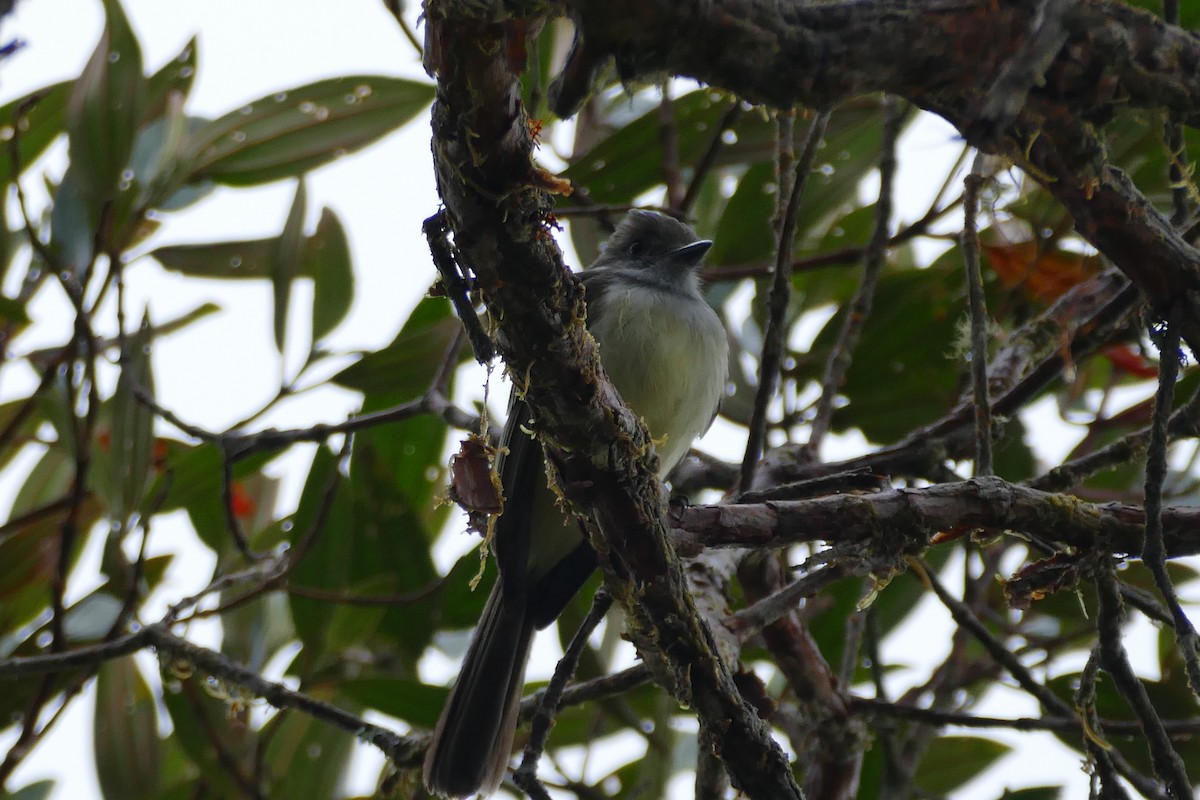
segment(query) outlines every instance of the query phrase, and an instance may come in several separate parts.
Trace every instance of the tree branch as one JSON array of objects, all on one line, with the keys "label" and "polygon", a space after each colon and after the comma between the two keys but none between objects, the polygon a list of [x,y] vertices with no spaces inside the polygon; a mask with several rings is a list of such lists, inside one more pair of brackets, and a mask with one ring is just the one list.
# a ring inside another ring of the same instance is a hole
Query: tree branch
[{"label": "tree branch", "polygon": [[[1117,2],[1071,3],[1058,20],[1066,37],[1016,114],[1003,132],[976,125],[981,87],[993,86],[1038,26],[1043,0],[1015,0],[1001,4],[978,0],[847,0],[815,4],[784,0],[692,0],[688,2],[572,0],[566,4],[587,44],[571,55],[597,65],[612,57],[624,81],[667,72],[726,89],[749,101],[784,108],[799,104],[827,109],[848,98],[877,91],[893,93],[944,117],[980,149],[1001,153],[1023,167],[1072,213],[1078,232],[1127,274],[1156,308],[1164,309],[1181,297],[1187,306],[1181,333],[1194,350],[1200,347],[1200,256],[1120,171],[1107,164],[1094,129],[1124,108],[1166,110],[1186,126],[1200,124],[1200,38],[1145,12]],[[555,96],[572,100],[586,97],[586,87],[561,85],[597,73],[569,60]],[[562,104],[554,110],[567,117],[575,108]],[[1053,29],[1049,40],[1056,44],[1062,35]]]},{"label": "tree branch", "polygon": [[[894,488],[867,495],[833,495],[816,499],[727,505],[695,506],[680,511],[672,520],[677,550],[687,556],[704,547],[776,547],[797,542],[816,541],[847,543],[879,539],[907,543],[902,549],[918,550],[931,533],[972,528],[1020,531],[1037,535],[1040,539],[1087,551],[1139,556],[1143,548],[1145,513],[1141,507],[1118,503],[1094,504],[1073,497],[1040,491],[991,477],[918,488]],[[1162,509],[1163,537],[1168,558],[1200,553],[1200,508],[1182,506]]]}]

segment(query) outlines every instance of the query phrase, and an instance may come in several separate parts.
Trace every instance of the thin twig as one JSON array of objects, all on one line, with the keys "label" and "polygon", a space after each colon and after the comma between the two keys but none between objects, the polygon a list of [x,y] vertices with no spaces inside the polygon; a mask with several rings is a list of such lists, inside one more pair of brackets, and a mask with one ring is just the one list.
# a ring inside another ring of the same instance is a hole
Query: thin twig
[{"label": "thin twig", "polygon": [[968,288],[971,332],[971,373],[975,415],[975,437],[976,449],[974,471],[976,477],[994,475],[992,449],[992,419],[987,370],[988,317],[980,267],[978,220],[979,193],[984,183],[982,172],[984,157],[980,152],[976,157],[970,173],[964,181],[964,225],[961,241]]},{"label": "thin twig", "polygon": [[668,80],[660,83],[659,124],[659,139],[662,149],[661,169],[663,181],[666,189],[666,205],[671,208],[681,208],[684,192],[680,161],[678,128]]},{"label": "thin twig", "polygon": [[[1130,433],[1091,453],[1060,465],[1025,483],[1030,487],[1045,491],[1060,492],[1074,487],[1092,475],[1117,465],[1131,463],[1143,458],[1149,445],[1151,427],[1147,427]],[[1172,440],[1182,437],[1193,437],[1200,433],[1198,422],[1200,418],[1200,388],[1183,405],[1172,414],[1168,426],[1168,436]]]},{"label": "thin twig", "polygon": [[1192,797],[1191,783],[1188,778],[1185,765],[1173,746],[1160,718],[1143,685],[1131,667],[1122,640],[1121,626],[1124,618],[1123,606],[1111,564],[1111,559],[1105,558],[1105,563],[1097,567],[1095,577],[1098,599],[1097,626],[1103,667],[1112,678],[1115,686],[1139,719],[1156,773],[1176,800],[1186,800]]},{"label": "thin twig", "polygon": [[351,433],[428,414],[438,416],[449,425],[464,430],[477,430],[479,417],[455,406],[442,394],[432,390],[420,397],[386,409],[352,416],[340,423],[319,423],[299,429],[267,429],[253,433],[210,431],[187,422],[156,402],[142,387],[134,386],[133,391],[135,397],[160,417],[193,438],[203,441],[223,444],[236,461],[256,452],[283,449],[297,443],[322,443],[334,436]]},{"label": "thin twig", "polygon": [[[867,246],[850,246],[795,259],[791,266],[793,274],[812,271],[826,267],[862,262],[868,250]],[[930,226],[961,205],[963,197],[959,197],[944,207],[931,206],[924,216],[888,239],[888,247],[894,247],[926,234]],[[703,276],[705,283],[723,281],[768,277],[773,273],[773,264],[759,263],[725,266],[704,271]]]},{"label": "thin twig", "polygon": [[735,634],[740,641],[744,642],[787,614],[794,611],[801,599],[814,596],[827,586],[847,574],[847,570],[842,563],[831,563],[813,571],[752,604],[728,616],[724,621],[724,625]]},{"label": "thin twig", "polygon": [[[984,716],[889,702],[877,699],[848,695],[847,701],[852,710],[874,716],[889,717],[938,727],[989,728],[1004,728],[1022,732],[1047,731],[1062,733],[1081,733],[1084,729],[1078,718],[1044,716],[1031,718],[1025,717],[1012,718]],[[1200,718],[1163,721],[1164,726],[1172,736],[1186,741],[1200,732]],[[1105,731],[1115,736],[1139,737],[1142,732],[1139,723],[1123,720],[1103,720],[1102,724]]]},{"label": "thin twig", "polygon": [[423,46],[418,38],[403,16],[404,4],[403,0],[383,0],[385,8],[392,14],[405,37],[414,48],[419,59],[423,60],[424,56]]},{"label": "thin twig", "polygon": [[951,614],[956,624],[970,633],[999,665],[1006,669],[1023,689],[1035,698],[1048,710],[1062,717],[1077,719],[1074,710],[1046,687],[1037,681],[1025,666],[1001,641],[997,640],[966,604],[953,597],[940,581],[934,572],[923,560],[915,559],[911,562],[916,569],[918,577],[930,587]]},{"label": "thin twig", "polygon": [[1181,357],[1179,324],[1182,304],[1175,304],[1163,326],[1153,335],[1160,352],[1158,385],[1155,399],[1145,469],[1145,507],[1146,525],[1142,556],[1172,617],[1176,643],[1183,656],[1190,685],[1194,694],[1200,694],[1200,655],[1196,630],[1181,606],[1177,593],[1167,572],[1162,516],[1163,502],[1163,487],[1168,474],[1168,426]]},{"label": "thin twig", "polygon": [[873,229],[864,257],[862,278],[852,301],[845,311],[838,337],[828,357],[821,385],[823,390],[816,404],[805,452],[811,460],[816,461],[823,439],[830,429],[837,396],[851,364],[853,354],[872,306],[878,279],[885,261],[892,215],[894,180],[896,169],[896,145],[904,118],[900,102],[894,96],[886,95],[883,101],[884,119],[879,162],[880,188],[874,214]]},{"label": "thin twig", "polygon": [[529,741],[525,749],[522,761],[513,778],[514,783],[532,796],[540,789],[544,792],[537,778],[537,766],[554,723],[562,695],[574,673],[588,639],[612,605],[612,598],[603,586],[595,594],[591,608],[560,659],[549,684],[543,693],[533,716]]},{"label": "thin twig", "polygon": [[[831,112],[824,111],[817,114],[811,122],[803,148],[793,170],[781,170],[779,183],[780,199],[784,197],[784,186],[790,186],[785,205],[781,206],[780,221],[777,240],[775,269],[769,303],[770,309],[759,366],[759,382],[750,423],[739,485],[742,492],[749,491],[753,485],[757,464],[765,446],[767,408],[777,386],[786,330],[786,313],[791,294],[792,249],[800,203],[815,156]],[[784,122],[788,115],[781,115],[780,136],[781,159],[790,160],[791,124]]]},{"label": "thin twig", "polygon": [[[1183,228],[1191,216],[1190,201],[1189,182],[1188,155],[1181,123],[1168,118],[1164,126],[1164,141],[1167,151],[1169,185],[1171,189],[1173,211],[1170,223],[1178,230]],[[1179,0],[1163,0],[1163,21],[1169,25],[1179,25]]]},{"label": "thin twig", "polygon": [[[1095,767],[1095,773],[1106,798],[1111,795],[1115,800],[1129,800],[1128,795],[1118,777],[1115,766],[1109,752],[1111,748],[1101,738],[1106,732],[1106,726],[1100,721],[1096,708],[1096,686],[1101,657],[1100,645],[1096,643],[1093,647],[1088,660],[1079,678],[1079,684],[1074,695],[1074,704],[1080,712],[1086,727],[1081,731],[1084,746]],[[1136,731],[1140,735],[1140,726]]]},{"label": "thin twig", "polygon": [[713,130],[713,134],[700,159],[695,166],[693,175],[685,193],[678,206],[680,212],[687,214],[698,199],[705,179],[715,163],[718,155],[725,144],[725,133],[734,125],[741,114],[741,100],[734,99],[730,104]]}]

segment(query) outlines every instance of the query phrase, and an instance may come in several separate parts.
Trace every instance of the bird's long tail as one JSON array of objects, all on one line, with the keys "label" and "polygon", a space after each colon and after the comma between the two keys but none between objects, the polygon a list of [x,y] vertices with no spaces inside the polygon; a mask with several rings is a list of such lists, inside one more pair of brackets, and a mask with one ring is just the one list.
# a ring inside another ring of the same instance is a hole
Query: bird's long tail
[{"label": "bird's long tail", "polygon": [[424,763],[423,778],[428,790],[443,797],[466,797],[476,793],[489,794],[499,786],[509,763],[524,680],[524,674],[534,627],[529,617],[527,603],[503,596],[502,581],[497,581],[466,654],[460,675],[443,710]]}]

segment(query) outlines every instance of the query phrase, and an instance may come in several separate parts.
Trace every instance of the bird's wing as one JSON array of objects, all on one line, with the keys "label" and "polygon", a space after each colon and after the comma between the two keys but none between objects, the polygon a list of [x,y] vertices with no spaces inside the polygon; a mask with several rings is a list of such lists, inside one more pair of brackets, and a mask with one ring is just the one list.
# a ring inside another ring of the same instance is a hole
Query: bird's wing
[{"label": "bird's wing", "polygon": [[499,467],[504,496],[503,512],[497,521],[495,535],[495,553],[506,595],[516,598],[528,592],[528,558],[531,541],[530,533],[535,493],[538,483],[545,481],[542,448],[532,435],[530,426],[532,411],[514,389],[510,398],[508,418],[502,436],[502,450]]}]

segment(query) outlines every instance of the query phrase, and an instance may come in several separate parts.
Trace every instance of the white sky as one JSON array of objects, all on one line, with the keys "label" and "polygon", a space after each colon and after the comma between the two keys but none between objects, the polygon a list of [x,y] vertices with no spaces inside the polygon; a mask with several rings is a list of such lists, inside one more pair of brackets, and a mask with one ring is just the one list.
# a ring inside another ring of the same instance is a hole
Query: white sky
[{"label": "white sky", "polygon": [[[425,78],[411,47],[379,0],[354,0],[334,5],[316,0],[125,0],[124,6],[141,41],[146,69],[156,69],[179,51],[192,34],[199,33],[198,75],[188,107],[191,114],[214,116],[266,95],[329,76],[359,73]],[[437,209],[426,120],[420,119],[375,146],[314,173],[308,182],[310,226],[325,204],[336,209],[350,236],[358,286],[350,318],[328,341],[335,350],[374,349],[389,341],[433,277],[419,222]],[[144,259],[126,273],[133,316],[148,301],[153,319],[163,321],[211,299],[225,310],[155,345],[154,364],[161,401],[185,419],[208,429],[221,429],[255,410],[276,392],[279,365],[270,330],[270,287],[263,283],[205,283],[177,278]],[[0,100],[5,101],[38,87],[77,75],[95,44],[103,21],[100,0],[24,0],[0,33],[1,39],[20,38],[28,45],[0,68]],[[155,244],[262,237],[279,233],[294,189],[290,182],[249,190],[222,190],[188,212],[169,217]],[[86,800],[98,796],[91,760],[91,701],[84,696],[14,776],[12,789],[47,776],[59,781],[52,800]],[[996,797],[1005,789],[1054,782],[1074,784],[1064,798],[1086,797],[1086,781],[1073,754],[1063,759],[1006,760],[957,797]],[[958,153],[951,130],[933,121],[917,127],[906,140],[912,160],[901,159],[902,208],[925,210],[915,198],[933,195],[928,176]],[[920,672],[946,652],[949,631],[943,614],[930,603],[927,611],[914,617],[900,637],[899,653]],[[295,400],[264,421],[271,426],[297,426],[341,419],[358,404],[354,396],[329,388]],[[33,307],[37,325],[13,347],[18,352],[59,343],[70,335],[61,297],[48,290]],[[1018,693],[1001,691],[979,710],[983,713],[1036,715],[1036,708]],[[182,597],[202,585],[212,564],[190,559],[192,569],[179,565],[171,575]],[[1025,753],[1066,753],[1050,736],[1019,736],[999,736]],[[297,494],[303,470],[279,468],[285,501]],[[306,325],[309,292],[303,287],[293,297],[294,324]],[[3,399],[30,388],[33,373],[5,382]],[[361,769],[352,790],[369,795],[373,773]],[[56,176],[61,170],[63,147],[44,163]],[[1154,643],[1144,633],[1131,646],[1152,654]],[[362,763],[378,765],[378,756],[363,746]],[[0,484],[0,506],[14,489]],[[293,363],[308,344],[302,341],[290,355]],[[12,737],[0,737],[0,753],[7,749]]]}]

